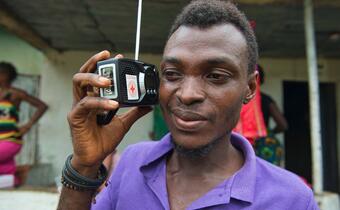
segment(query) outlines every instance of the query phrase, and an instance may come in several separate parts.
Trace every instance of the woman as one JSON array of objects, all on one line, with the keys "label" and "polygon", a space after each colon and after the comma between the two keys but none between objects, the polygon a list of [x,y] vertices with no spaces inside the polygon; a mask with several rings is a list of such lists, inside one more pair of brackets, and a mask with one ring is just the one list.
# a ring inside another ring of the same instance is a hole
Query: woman
[{"label": "woman", "polygon": [[[270,96],[262,92],[261,93],[261,107],[265,124],[268,131],[268,135],[264,137],[258,138],[255,142],[254,148],[257,155],[258,156],[278,166],[282,166],[283,152],[283,147],[279,140],[274,136],[279,133],[283,132],[288,129],[288,125],[287,121],[284,116],[281,112],[276,103]],[[262,67],[259,64],[258,66],[260,85],[264,84],[265,78],[265,74]],[[270,128],[269,123],[269,118],[272,118],[275,124],[275,128]]]},{"label": "woman", "polygon": [[[12,87],[12,82],[16,79],[17,75],[16,69],[12,64],[5,62],[0,62],[0,175],[10,174],[14,175],[16,170],[15,161],[15,156],[20,150],[22,146],[22,136],[25,135],[44,113],[47,109],[47,105],[37,98],[28,94],[23,90]],[[35,112],[28,122],[18,127],[19,120],[18,115],[19,108],[22,101],[25,101],[37,108]],[[18,185],[20,181],[15,177],[15,185]]]}]

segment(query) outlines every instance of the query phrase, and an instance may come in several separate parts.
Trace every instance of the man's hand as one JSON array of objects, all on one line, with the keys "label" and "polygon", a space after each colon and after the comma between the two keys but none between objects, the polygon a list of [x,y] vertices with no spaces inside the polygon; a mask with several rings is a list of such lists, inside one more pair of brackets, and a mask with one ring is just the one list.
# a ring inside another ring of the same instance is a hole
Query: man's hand
[{"label": "man's hand", "polygon": [[[103,126],[97,125],[97,114],[103,111],[117,110],[119,106],[118,102],[98,97],[98,88],[106,87],[110,86],[111,81],[105,78],[93,73],[96,68],[96,63],[101,60],[108,59],[110,55],[109,51],[104,51],[95,55],[86,62],[80,69],[79,73],[75,74],[73,78],[73,105],[68,117],[68,121],[70,126],[72,137],[74,154],[71,163],[74,169],[79,173],[90,178],[96,178],[99,167],[107,155],[113,152],[133,123],[152,109],[148,108],[139,108],[135,107],[120,116],[115,116],[109,124]],[[91,200],[95,191],[76,191],[63,186],[57,210],[91,209]],[[116,58],[122,57],[120,54]]]},{"label": "man's hand", "polygon": [[[144,115],[151,111],[151,108],[146,107],[142,108],[135,107],[123,114],[119,116],[116,115],[108,125],[102,126],[98,125],[96,119],[97,114],[103,111],[116,110],[119,106],[118,102],[98,97],[98,93],[92,91],[96,89],[111,86],[111,80],[93,73],[96,69],[96,63],[101,60],[108,59],[111,54],[107,51],[102,51],[91,58],[81,67],[79,73],[75,74],[73,78],[73,104],[72,109],[68,115],[68,121],[70,126],[72,137],[74,153],[73,155],[72,164],[79,172],[90,176],[95,175],[100,165],[107,155],[113,152],[134,122]],[[117,55],[116,58],[122,58],[122,55]]]}]

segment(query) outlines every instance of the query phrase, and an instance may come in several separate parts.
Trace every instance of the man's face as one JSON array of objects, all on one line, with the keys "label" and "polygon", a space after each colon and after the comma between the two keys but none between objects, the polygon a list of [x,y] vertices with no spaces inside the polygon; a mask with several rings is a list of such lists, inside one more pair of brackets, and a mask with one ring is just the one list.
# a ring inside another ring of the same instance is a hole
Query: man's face
[{"label": "man's face", "polygon": [[171,36],[166,45],[161,66],[160,103],[165,119],[170,130],[174,141],[176,144],[188,149],[194,149],[203,147],[218,139],[226,138],[227,134],[234,128],[238,120],[242,103],[246,96],[252,95],[253,91],[251,80],[252,76],[248,76],[247,69],[248,64],[247,55],[247,47],[245,39],[241,33],[232,25],[228,24],[224,24],[205,29],[182,26]]}]

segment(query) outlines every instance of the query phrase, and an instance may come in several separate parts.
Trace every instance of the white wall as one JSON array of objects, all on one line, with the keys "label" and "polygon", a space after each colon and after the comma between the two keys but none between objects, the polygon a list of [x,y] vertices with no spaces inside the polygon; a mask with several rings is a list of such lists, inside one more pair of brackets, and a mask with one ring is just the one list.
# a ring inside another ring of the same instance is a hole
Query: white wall
[{"label": "white wall", "polygon": [[39,51],[34,48],[19,38],[15,36],[0,28],[0,61],[10,62],[16,66],[19,73],[24,74],[30,74],[39,75],[43,70],[41,65],[44,61],[44,55]]}]

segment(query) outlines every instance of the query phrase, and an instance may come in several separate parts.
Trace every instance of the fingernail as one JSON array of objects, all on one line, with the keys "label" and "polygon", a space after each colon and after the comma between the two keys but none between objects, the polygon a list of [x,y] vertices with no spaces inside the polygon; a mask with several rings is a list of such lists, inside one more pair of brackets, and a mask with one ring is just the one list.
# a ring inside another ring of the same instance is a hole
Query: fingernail
[{"label": "fingernail", "polygon": [[105,83],[111,83],[111,80],[105,77],[99,77],[99,81]]},{"label": "fingernail", "polygon": [[112,105],[116,106],[118,103],[116,101],[110,100],[107,102],[111,105]]},{"label": "fingernail", "polygon": [[123,55],[122,54],[118,54],[117,53],[116,58],[123,58]]},{"label": "fingernail", "polygon": [[102,53],[109,54],[111,53],[107,50],[104,50],[99,53]]}]

